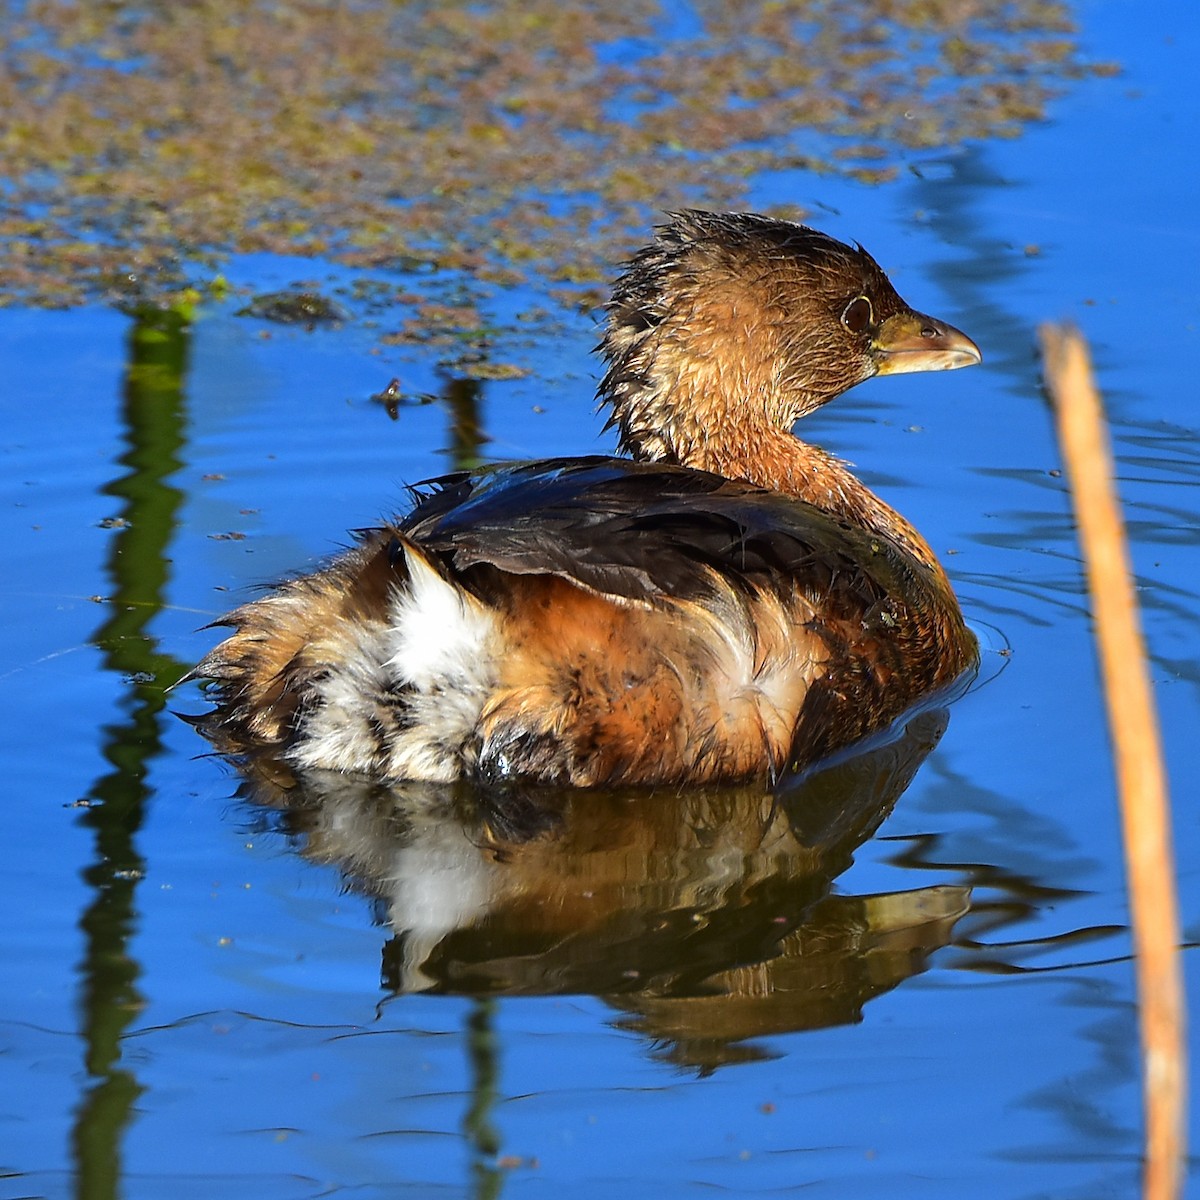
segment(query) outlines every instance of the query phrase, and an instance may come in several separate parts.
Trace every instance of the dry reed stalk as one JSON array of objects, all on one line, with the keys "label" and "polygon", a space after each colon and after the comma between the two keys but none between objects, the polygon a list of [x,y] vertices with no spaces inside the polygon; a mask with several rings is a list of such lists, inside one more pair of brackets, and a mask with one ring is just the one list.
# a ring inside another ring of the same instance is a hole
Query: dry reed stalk
[{"label": "dry reed stalk", "polygon": [[1179,953],[1179,925],[1170,826],[1170,810],[1159,733],[1123,523],[1114,485],[1111,453],[1101,401],[1094,384],[1087,347],[1082,335],[1073,328],[1044,325],[1040,330],[1046,385],[1057,415],[1059,435],[1072,486],[1074,508],[1089,581],[1117,771],[1129,889],[1144,1069],[1145,1125],[1144,1200],[1168,1200],[1179,1195],[1185,1149],[1186,1068],[1183,989]]}]

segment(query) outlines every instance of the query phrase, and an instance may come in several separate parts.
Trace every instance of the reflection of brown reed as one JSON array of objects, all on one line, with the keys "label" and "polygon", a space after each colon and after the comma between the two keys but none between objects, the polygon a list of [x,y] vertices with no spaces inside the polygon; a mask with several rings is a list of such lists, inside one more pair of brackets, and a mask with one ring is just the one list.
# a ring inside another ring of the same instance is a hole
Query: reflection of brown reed
[{"label": "reflection of brown reed", "polygon": [[763,1054],[740,1043],[751,1037],[858,1021],[864,1004],[919,971],[969,905],[967,889],[942,886],[868,898],[830,894],[830,882],[850,864],[852,851],[877,829],[945,728],[944,709],[915,714],[897,734],[770,792],[761,786],[660,791],[575,791],[475,792],[463,785],[390,785],[318,773],[299,780],[248,763],[250,798],[286,809],[286,828],[302,837],[305,856],[338,865],[355,887],[374,896],[393,935],[383,950],[383,982],[393,990],[488,995],[588,993],[604,997],[667,1059],[703,1070]]},{"label": "reflection of brown reed", "polygon": [[1123,524],[1113,484],[1112,462],[1100,399],[1094,386],[1086,343],[1074,329],[1043,326],[1041,333],[1047,385],[1057,413],[1060,438],[1071,479],[1080,539],[1086,560],[1117,769],[1131,905],[1145,1074],[1146,1136],[1144,1195],[1147,1200],[1165,1200],[1179,1194],[1183,1159],[1186,1078],[1183,990],[1178,952],[1179,928],[1167,790],[1159,735]]}]

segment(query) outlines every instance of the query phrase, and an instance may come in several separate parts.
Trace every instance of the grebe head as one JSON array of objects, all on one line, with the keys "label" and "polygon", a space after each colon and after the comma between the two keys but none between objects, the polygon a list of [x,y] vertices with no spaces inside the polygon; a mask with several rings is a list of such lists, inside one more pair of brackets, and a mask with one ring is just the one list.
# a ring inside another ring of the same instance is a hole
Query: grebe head
[{"label": "grebe head", "polygon": [[598,392],[619,431],[622,446],[636,457],[704,465],[707,448],[722,440],[752,445],[755,434],[769,428],[788,431],[797,419],[873,375],[949,369],[981,362],[980,349],[958,329],[909,308],[870,254],[808,227],[751,214],[721,214],[692,210],[673,214],[651,244],[635,255],[615,284],[600,350],[609,365]]}]

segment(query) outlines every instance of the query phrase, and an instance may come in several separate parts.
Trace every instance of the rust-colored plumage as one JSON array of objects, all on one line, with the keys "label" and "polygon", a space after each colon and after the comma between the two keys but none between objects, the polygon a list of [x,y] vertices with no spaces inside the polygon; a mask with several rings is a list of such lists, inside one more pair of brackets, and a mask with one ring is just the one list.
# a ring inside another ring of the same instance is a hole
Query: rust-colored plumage
[{"label": "rust-colored plumage", "polygon": [[410,514],[362,537],[360,545],[324,570],[290,582],[223,619],[235,631],[199,664],[196,674],[216,682],[217,709],[203,724],[222,750],[278,753],[297,765],[357,771],[385,778],[511,780],[573,785],[745,780],[802,767],[890,723],[918,700],[969,670],[977,651],[943,571],[921,536],[832,457],[791,435],[793,421],[874,373],[942,369],[979,361],[979,352],[962,333],[909,309],[868,254],[800,226],[746,214],[678,213],[617,280],[601,350],[608,368],[599,389],[629,458],[561,459],[449,476],[421,488]]}]

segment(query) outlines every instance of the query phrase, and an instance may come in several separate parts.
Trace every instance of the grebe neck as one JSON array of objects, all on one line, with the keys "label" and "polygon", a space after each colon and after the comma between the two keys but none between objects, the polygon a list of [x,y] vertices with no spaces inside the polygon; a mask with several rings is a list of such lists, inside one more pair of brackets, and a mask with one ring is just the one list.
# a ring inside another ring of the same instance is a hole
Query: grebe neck
[{"label": "grebe neck", "polygon": [[890,540],[940,577],[945,573],[928,543],[905,518],[868,488],[841,459],[770,425],[754,430],[751,437],[724,429],[722,438],[695,445],[689,453],[672,458],[681,465],[712,472],[794,496],[857,527]]}]

